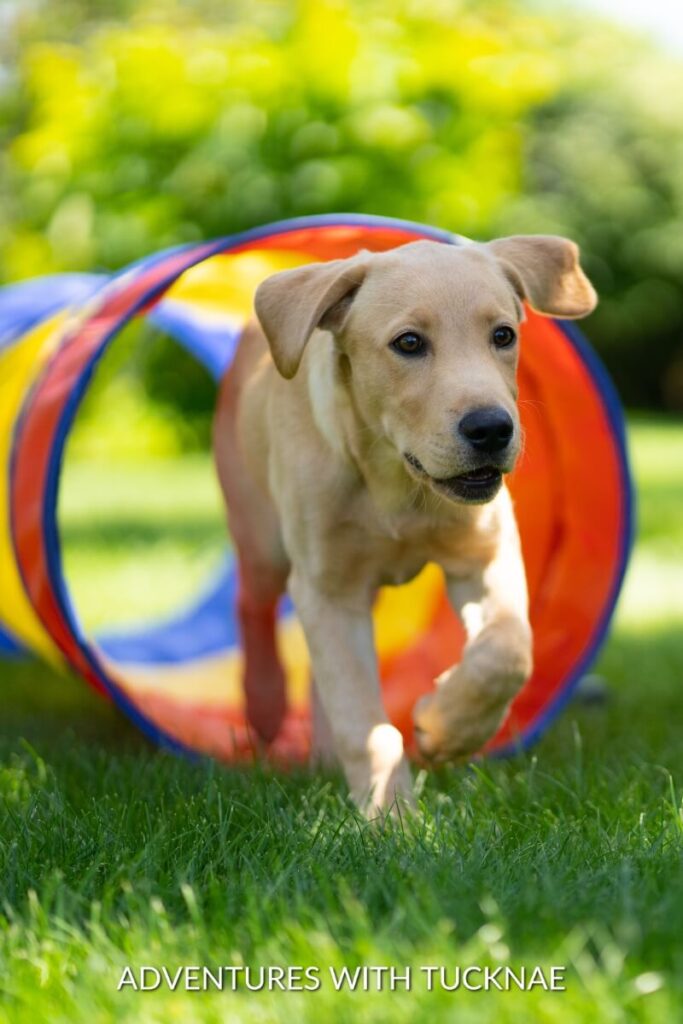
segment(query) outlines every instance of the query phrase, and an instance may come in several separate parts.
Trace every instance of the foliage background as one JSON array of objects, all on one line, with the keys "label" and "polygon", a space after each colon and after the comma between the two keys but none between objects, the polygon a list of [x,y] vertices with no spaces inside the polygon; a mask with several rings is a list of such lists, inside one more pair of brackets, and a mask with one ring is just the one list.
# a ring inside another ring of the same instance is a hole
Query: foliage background
[{"label": "foliage background", "polygon": [[[683,409],[683,120],[680,116],[683,62],[609,23],[562,5],[520,0],[297,0],[218,3],[211,0],[73,0],[0,2],[0,281],[64,270],[114,269],[162,247],[219,235],[285,216],[351,209],[424,221],[482,239],[506,232],[559,232],[577,239],[602,302],[586,326],[629,405]],[[139,344],[128,360],[125,395],[151,398],[155,409],[173,408],[198,429],[179,435],[184,447],[205,438],[213,391],[201,371],[169,343]]]}]

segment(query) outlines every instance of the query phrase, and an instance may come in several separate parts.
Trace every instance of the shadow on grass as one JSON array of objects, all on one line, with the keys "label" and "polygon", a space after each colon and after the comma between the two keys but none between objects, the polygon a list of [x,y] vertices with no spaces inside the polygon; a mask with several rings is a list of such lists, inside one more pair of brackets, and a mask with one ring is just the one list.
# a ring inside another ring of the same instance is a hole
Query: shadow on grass
[{"label": "shadow on grass", "polygon": [[143,735],[109,699],[99,694],[82,679],[69,672],[60,672],[32,659],[0,662],[0,744],[6,749],[16,747],[22,739],[50,750],[68,751],[74,741],[87,745],[102,746],[114,753],[121,748],[138,749],[151,746]]},{"label": "shadow on grass", "polygon": [[72,549],[95,547],[98,551],[136,546],[164,545],[191,546],[196,548],[227,546],[227,533],[220,523],[190,519],[165,521],[161,524],[153,521],[146,522],[137,517],[133,518],[119,517],[64,525],[61,530],[62,541]]}]

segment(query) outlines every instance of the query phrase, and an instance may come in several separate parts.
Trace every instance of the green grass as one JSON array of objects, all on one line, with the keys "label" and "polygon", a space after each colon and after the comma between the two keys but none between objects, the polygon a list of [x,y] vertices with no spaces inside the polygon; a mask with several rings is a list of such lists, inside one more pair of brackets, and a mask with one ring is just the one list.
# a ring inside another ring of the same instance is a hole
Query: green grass
[{"label": "green grass", "polygon": [[[0,1022],[175,1021],[431,1021],[654,1022],[683,1020],[683,515],[683,426],[634,419],[630,429],[639,489],[640,540],[615,625],[596,670],[608,681],[608,700],[597,704],[574,702],[535,750],[507,761],[418,775],[422,812],[413,822],[378,830],[365,824],[350,808],[338,776],[190,764],[152,749],[117,713],[80,683],[33,664],[0,665],[3,699],[0,727],[0,910]],[[97,625],[108,606],[134,617],[162,584],[164,604],[183,595],[176,573],[193,583],[216,557],[223,535],[217,498],[200,463],[189,462],[99,473],[72,467],[62,505],[68,565],[81,614]],[[322,985],[317,992],[116,992],[123,966],[164,965],[172,972],[180,965],[317,965]],[[420,965],[502,964],[567,966],[566,992],[426,992]],[[414,968],[412,991],[334,993],[329,966],[364,964]],[[112,501],[118,492],[128,516],[128,538]],[[107,593],[99,593],[103,570],[108,576]],[[88,513],[77,511],[88,493]]]},{"label": "green grass", "polygon": [[75,604],[86,626],[93,628],[155,617],[182,607],[194,595],[220,559],[227,540],[219,488],[207,457],[187,456],[181,459],[129,462],[112,466],[67,461],[59,507],[65,553],[65,575],[72,582]]}]

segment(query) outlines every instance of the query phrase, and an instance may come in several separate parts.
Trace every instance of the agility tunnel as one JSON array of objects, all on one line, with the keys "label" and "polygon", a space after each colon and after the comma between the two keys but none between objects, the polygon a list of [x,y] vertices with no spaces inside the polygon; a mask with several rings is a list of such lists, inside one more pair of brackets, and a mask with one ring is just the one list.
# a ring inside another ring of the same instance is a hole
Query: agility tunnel
[{"label": "agility tunnel", "polygon": [[[63,571],[57,504],[65,446],[77,411],[101,357],[129,319],[146,316],[219,378],[230,364],[257,285],[271,273],[308,262],[348,257],[361,248],[382,251],[423,237],[447,244],[463,244],[461,237],[411,222],[359,215],[330,215],[280,222],[215,241],[157,253],[114,275],[61,275],[19,283],[0,291],[0,658],[20,657],[29,652],[76,671],[91,685],[114,700],[152,739],[180,753],[210,755],[226,760],[252,756],[255,742],[245,720],[241,680],[241,655],[234,608],[236,573],[230,554],[192,606],[169,619],[95,637],[84,634]],[[521,336],[520,409],[526,440],[524,454],[509,480],[520,526],[530,593],[536,669],[486,753],[506,753],[533,742],[564,704],[598,652],[609,624],[624,574],[631,541],[631,487],[620,406],[611,382],[593,351],[572,324],[528,313]],[[413,751],[411,708],[442,670],[457,659],[463,643],[462,627],[447,603],[440,569],[430,565],[410,584],[380,591],[374,612],[377,649],[387,710]],[[288,599],[279,610],[278,641],[287,673],[289,712],[270,754],[284,760],[306,757],[309,740],[309,668],[305,640]]]}]

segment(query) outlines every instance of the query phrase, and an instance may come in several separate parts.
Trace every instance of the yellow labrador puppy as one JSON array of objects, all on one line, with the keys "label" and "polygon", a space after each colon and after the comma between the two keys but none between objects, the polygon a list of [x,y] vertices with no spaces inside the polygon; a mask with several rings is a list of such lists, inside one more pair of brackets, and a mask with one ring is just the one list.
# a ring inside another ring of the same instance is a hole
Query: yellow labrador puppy
[{"label": "yellow labrador puppy", "polygon": [[430,561],[443,567],[450,601],[463,620],[468,638],[461,662],[441,674],[434,692],[419,702],[414,713],[417,742],[423,755],[430,760],[460,759],[478,750],[495,732],[532,667],[532,640],[528,621],[526,583],[512,501],[502,479],[514,466],[521,444],[515,381],[524,299],[539,313],[570,318],[587,315],[596,305],[595,292],[579,266],[577,246],[555,236],[519,236],[457,246],[422,240],[381,253],[359,252],[355,257],[279,272],[262,283],[254,297],[258,322],[246,327],[233,365],[222,382],[214,427],[215,454],[240,568],[239,612],[245,656],[245,688],[249,721],[266,742],[275,736],[285,712],[284,679],[274,640],[276,600],[288,588],[305,632],[317,691],[318,747],[330,742],[344,769],[354,800],[371,815],[412,794],[401,735],[389,722],[381,699],[370,611],[379,586],[409,581]]}]

